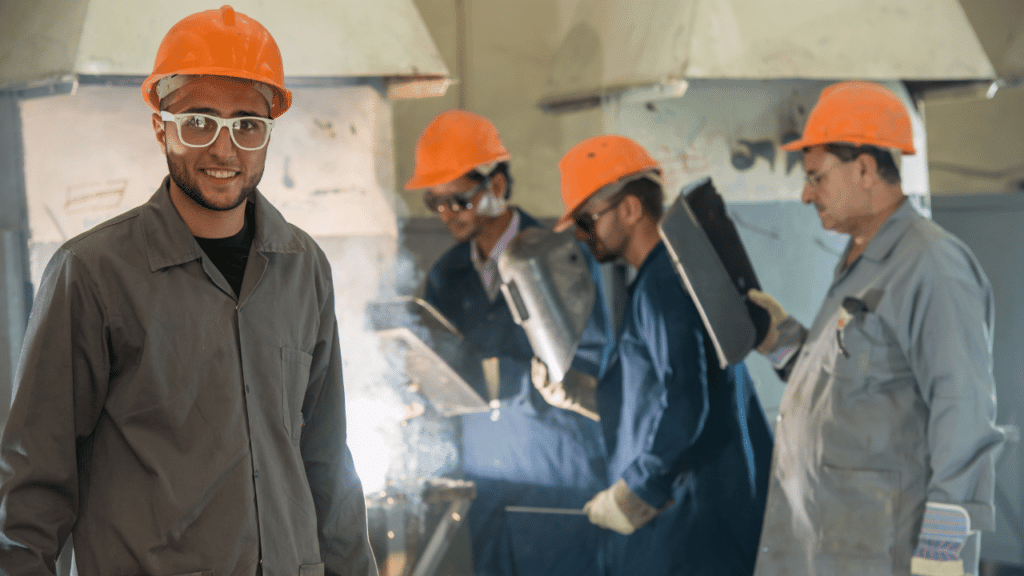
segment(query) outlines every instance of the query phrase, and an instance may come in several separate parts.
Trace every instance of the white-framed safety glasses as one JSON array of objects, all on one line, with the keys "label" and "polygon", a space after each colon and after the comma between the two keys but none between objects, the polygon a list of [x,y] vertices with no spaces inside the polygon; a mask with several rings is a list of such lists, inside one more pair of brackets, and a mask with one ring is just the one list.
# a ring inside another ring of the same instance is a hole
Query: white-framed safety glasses
[{"label": "white-framed safety glasses", "polygon": [[221,128],[226,127],[234,144],[240,149],[250,151],[262,149],[269,142],[269,136],[275,120],[261,117],[249,117],[224,118],[200,113],[190,113],[174,114],[162,110],[159,115],[163,121],[175,123],[180,141],[188,147],[206,147],[213,143],[219,134]]}]

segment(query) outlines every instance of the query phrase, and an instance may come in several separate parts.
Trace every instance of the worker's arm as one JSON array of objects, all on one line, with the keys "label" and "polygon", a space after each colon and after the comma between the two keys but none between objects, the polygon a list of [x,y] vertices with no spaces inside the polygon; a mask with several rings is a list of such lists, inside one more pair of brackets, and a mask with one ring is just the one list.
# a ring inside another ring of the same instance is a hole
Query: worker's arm
[{"label": "worker's arm", "polygon": [[333,287],[325,257],[321,256],[321,284],[325,297],[321,303],[319,329],[310,369],[310,380],[303,406],[304,422],[301,438],[301,451],[316,511],[321,552],[327,576],[376,576],[377,571],[368,540],[364,495],[347,442],[342,368]]},{"label": "worker's arm", "polygon": [[957,244],[948,241],[927,255],[933,261],[922,261],[915,266],[913,275],[904,281],[905,289],[898,293],[897,337],[908,359],[923,400],[928,405],[928,459],[931,470],[926,496],[929,504],[955,505],[967,511],[971,530],[994,530],[994,463],[1004,436],[995,425],[996,401],[991,356],[994,313],[991,287],[972,256]]},{"label": "worker's arm", "polygon": [[95,284],[83,264],[69,251],[61,249],[52,258],[44,273],[29,321],[16,380],[15,396],[0,446],[0,573],[13,575],[54,573],[56,558],[68,537],[75,522],[79,506],[78,445],[90,436],[97,423],[107,391],[109,371],[108,316]]},{"label": "worker's arm", "polygon": [[614,486],[598,494],[586,507],[594,523],[617,531],[623,517],[629,520],[628,527],[639,528],[670,503],[674,482],[688,465],[696,465],[701,456],[698,445],[708,426],[708,416],[711,411],[707,360],[713,353],[696,308],[675,275],[655,273],[636,288],[629,313],[637,333],[623,333],[618,364],[624,378],[623,387],[632,387],[637,413],[630,416],[639,432],[631,441],[635,445],[623,447],[636,455]]}]

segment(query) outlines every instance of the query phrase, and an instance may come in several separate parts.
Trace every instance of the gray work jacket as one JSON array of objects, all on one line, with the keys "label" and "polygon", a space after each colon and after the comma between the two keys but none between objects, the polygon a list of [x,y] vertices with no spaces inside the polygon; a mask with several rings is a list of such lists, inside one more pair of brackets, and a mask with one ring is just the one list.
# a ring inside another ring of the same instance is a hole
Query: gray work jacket
[{"label": "gray work jacket", "polygon": [[167,178],[151,200],[63,244],[47,266],[29,322],[12,410],[0,446],[0,574],[42,574],[50,571],[61,546],[72,533],[78,573],[84,576],[205,574],[253,576],[261,559],[265,575],[376,575],[367,539],[364,497],[346,443],[342,372],[331,275],[325,255],[306,233],[288,224],[258,191],[254,196],[256,228],[239,297],[199,246],[170,201]]},{"label": "gray work jacket", "polygon": [[756,572],[757,576],[850,575],[908,575],[926,501],[959,504],[969,511],[973,529],[993,529],[994,459],[1003,434],[994,427],[996,408],[992,368],[993,300],[991,286],[969,248],[904,202],[876,233],[861,256],[848,267],[838,264],[833,282],[791,372],[779,412],[768,499]]}]

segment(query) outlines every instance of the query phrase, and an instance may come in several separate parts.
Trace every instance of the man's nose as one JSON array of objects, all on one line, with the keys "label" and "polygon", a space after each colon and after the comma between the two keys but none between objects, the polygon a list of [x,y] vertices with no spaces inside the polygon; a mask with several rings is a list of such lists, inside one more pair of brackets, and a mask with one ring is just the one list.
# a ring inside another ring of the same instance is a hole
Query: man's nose
[{"label": "man's nose", "polygon": [[224,126],[219,128],[218,134],[214,140],[209,146],[209,150],[212,155],[222,158],[226,157],[230,157],[236,154],[235,145],[231,138],[229,127]]},{"label": "man's nose", "polygon": [[452,220],[456,217],[456,213],[452,210],[450,206],[446,205],[442,205],[437,212],[438,217],[446,224]]},{"label": "man's nose", "polygon": [[811,204],[814,198],[814,191],[812,187],[809,183],[805,183],[802,192],[801,199],[804,204]]}]

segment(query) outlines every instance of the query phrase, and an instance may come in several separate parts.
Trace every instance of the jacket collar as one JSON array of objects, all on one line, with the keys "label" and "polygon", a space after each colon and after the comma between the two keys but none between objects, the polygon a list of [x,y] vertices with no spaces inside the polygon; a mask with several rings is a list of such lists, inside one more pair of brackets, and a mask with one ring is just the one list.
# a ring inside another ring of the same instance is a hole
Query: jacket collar
[{"label": "jacket collar", "polygon": [[862,255],[864,258],[878,262],[882,261],[889,255],[900,239],[909,228],[915,217],[921,217],[909,198],[905,198],[900,206],[882,225],[869,242]]},{"label": "jacket collar", "polygon": [[[141,216],[151,272],[200,258],[202,250],[170,200],[168,175],[147,203],[141,207]],[[253,244],[259,252],[293,253],[305,250],[295,233],[277,209],[272,206],[257,189],[250,201],[255,203],[256,227]]]}]

